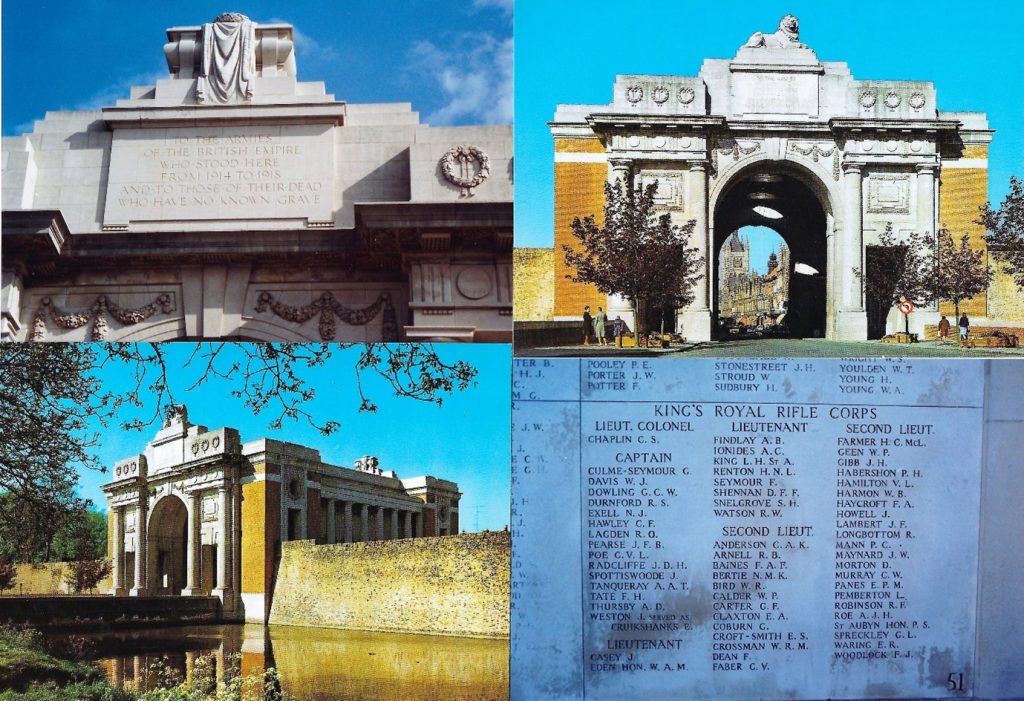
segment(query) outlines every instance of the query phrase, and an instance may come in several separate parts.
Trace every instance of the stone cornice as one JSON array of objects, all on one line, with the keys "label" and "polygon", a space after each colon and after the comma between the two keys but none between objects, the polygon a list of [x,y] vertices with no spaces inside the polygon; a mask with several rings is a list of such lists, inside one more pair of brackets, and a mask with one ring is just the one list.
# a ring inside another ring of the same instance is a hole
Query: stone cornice
[{"label": "stone cornice", "polygon": [[587,123],[596,131],[606,131],[610,129],[631,127],[676,129],[680,128],[697,130],[722,128],[726,123],[726,117],[714,115],[679,115],[630,114],[611,112],[608,113],[593,113],[587,116]]}]

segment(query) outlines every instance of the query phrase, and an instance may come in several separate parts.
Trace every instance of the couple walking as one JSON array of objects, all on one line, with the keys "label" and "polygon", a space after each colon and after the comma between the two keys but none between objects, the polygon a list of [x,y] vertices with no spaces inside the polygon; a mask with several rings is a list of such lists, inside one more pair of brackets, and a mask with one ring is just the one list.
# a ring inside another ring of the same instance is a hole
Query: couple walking
[{"label": "couple walking", "polygon": [[595,337],[595,329],[596,331],[596,337],[600,345],[607,345],[606,331],[607,315],[599,305],[596,317],[591,315],[589,306],[585,306],[583,313],[583,345],[590,345],[591,339]]}]

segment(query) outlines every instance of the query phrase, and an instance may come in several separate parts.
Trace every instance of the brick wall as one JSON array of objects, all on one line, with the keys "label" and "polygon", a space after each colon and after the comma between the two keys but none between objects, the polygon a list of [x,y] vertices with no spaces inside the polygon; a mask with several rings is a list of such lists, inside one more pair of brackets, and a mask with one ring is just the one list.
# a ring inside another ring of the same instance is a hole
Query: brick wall
[{"label": "brick wall", "polygon": [[466,534],[454,536],[318,546],[310,541],[284,542],[269,622],[276,624],[483,637],[507,637],[509,632],[510,569],[510,538],[507,532]]},{"label": "brick wall", "polygon": [[[593,309],[607,305],[606,296],[598,292],[594,286],[575,283],[565,277],[573,272],[566,266],[562,246],[567,245],[577,249],[576,240],[571,234],[571,223],[574,218],[594,215],[598,225],[603,224],[604,186],[608,179],[608,167],[606,163],[576,162],[555,162],[554,167],[554,208],[554,306],[553,313],[555,317],[576,316],[581,318],[584,306],[589,305]],[[604,146],[597,137],[589,139],[555,139],[555,153],[605,153]]]},{"label": "brick wall", "polygon": [[[968,234],[971,246],[976,250],[984,250],[986,228],[975,222],[980,216],[979,208],[987,201],[988,177],[987,168],[944,168],[941,173],[939,222],[942,227],[948,229],[957,245],[964,234]],[[970,317],[981,317],[986,315],[986,297],[984,293],[974,298],[961,302],[960,309]],[[963,158],[988,158],[988,145],[969,145],[964,148]],[[951,303],[944,303],[940,305],[940,312],[952,318],[954,307]]]},{"label": "brick wall", "polygon": [[[26,595],[64,595],[72,593],[64,580],[67,572],[67,564],[63,562],[50,562],[35,564],[16,564],[17,577],[12,588],[2,593],[6,596],[21,594]],[[112,587],[112,580],[109,576],[99,582],[96,589],[82,594],[108,593]]]},{"label": "brick wall", "polygon": [[550,248],[517,248],[513,250],[514,292],[514,321],[548,321],[552,319],[554,302],[554,251]]}]

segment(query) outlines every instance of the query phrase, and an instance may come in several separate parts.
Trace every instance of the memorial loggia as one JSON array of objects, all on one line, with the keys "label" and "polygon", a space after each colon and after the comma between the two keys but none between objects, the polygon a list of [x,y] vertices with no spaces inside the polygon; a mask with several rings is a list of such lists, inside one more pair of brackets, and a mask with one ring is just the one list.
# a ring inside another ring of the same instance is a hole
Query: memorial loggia
[{"label": "memorial loggia", "polygon": [[396,471],[382,468],[374,455],[357,458],[352,468],[326,464],[316,449],[271,439],[242,441],[238,431],[228,426],[213,430],[190,422],[185,405],[172,406],[162,427],[141,453],[115,462],[110,483],[104,485],[110,517],[108,550],[112,565],[112,594],[116,596],[217,596],[224,621],[268,622],[280,568],[282,542],[306,540],[320,544],[355,543],[452,535],[459,533],[459,501],[462,495],[456,483],[426,475],[400,478]]},{"label": "memorial loggia", "polygon": [[[702,279],[695,285],[693,302],[681,308],[646,308],[647,328],[678,332],[690,341],[708,341],[728,333],[721,323],[726,317],[785,314],[786,330],[796,336],[860,341],[903,330],[903,317],[887,303],[878,315],[856,270],[871,262],[888,224],[899,242],[914,233],[932,235],[944,227],[957,238],[968,234],[973,250],[985,249],[984,228],[975,221],[987,196],[989,147],[994,133],[984,112],[961,111],[985,105],[941,105],[935,84],[926,80],[866,80],[855,78],[846,62],[823,59],[801,39],[798,18],[787,14],[775,30],[755,32],[730,58],[706,58],[696,75],[616,75],[610,104],[558,104],[549,125],[554,147],[554,258],[523,251],[523,279],[550,279],[547,317],[539,300],[530,308],[525,289],[522,317],[578,325],[584,305],[606,310],[609,319],[621,318],[635,329],[631,301],[570,280],[576,272],[566,264],[562,246],[578,247],[570,229],[573,218],[604,214],[605,184],[625,180],[642,187],[657,183],[656,206],[680,227],[694,221],[690,242],[704,259]],[[770,227],[783,238],[777,256],[752,289],[722,290],[732,270],[722,270],[741,241],[733,235],[746,226]],[[1019,293],[1005,274],[998,270],[989,290],[962,306],[975,328],[1021,326]],[[934,334],[941,310],[932,303],[910,315],[910,332]],[[615,36],[617,47],[637,40],[635,66],[643,66],[642,37]],[[903,44],[910,52],[914,41],[929,41],[919,36]]]},{"label": "memorial loggia", "polygon": [[513,371],[513,669],[531,669],[531,675],[513,675],[512,699],[603,699],[652,698],[746,699],[1007,698],[1024,695],[1024,679],[1019,670],[1024,586],[1014,579],[1023,561],[1016,536],[1023,524],[1016,505],[1021,461],[1015,437],[1024,425],[1024,412],[1016,398],[1024,380],[1024,367],[1017,363],[863,360],[515,360]]},{"label": "memorial loggia", "polygon": [[[96,111],[50,111],[28,134],[3,139],[3,337],[15,340],[165,340],[187,338],[229,338],[249,340],[382,341],[415,340],[511,341],[512,154],[510,126],[434,127],[421,123],[409,104],[351,104],[333,97],[323,83],[298,81],[293,26],[283,23],[258,23],[232,12],[199,25],[169,27],[163,50],[168,75]],[[111,25],[110,42],[127,28]]]}]

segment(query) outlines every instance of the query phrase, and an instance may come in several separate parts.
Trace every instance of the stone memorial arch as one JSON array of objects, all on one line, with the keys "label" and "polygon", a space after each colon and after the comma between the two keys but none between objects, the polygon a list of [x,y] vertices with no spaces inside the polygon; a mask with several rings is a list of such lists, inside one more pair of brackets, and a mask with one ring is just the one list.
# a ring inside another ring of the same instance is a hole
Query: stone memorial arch
[{"label": "stone memorial arch", "polygon": [[[717,270],[724,240],[743,226],[767,226],[779,233],[792,253],[789,317],[795,334],[853,341],[880,335],[878,322],[869,327],[864,287],[855,270],[865,270],[866,253],[889,224],[900,240],[915,232],[933,234],[941,227],[972,234],[972,244],[983,247],[983,233],[974,221],[987,193],[987,151],[992,132],[983,113],[939,112],[932,82],[854,79],[846,63],[820,61],[813,50],[799,41],[799,20],[788,14],[773,33],[755,33],[732,59],[707,59],[697,76],[618,75],[609,105],[559,105],[550,127],[555,141],[555,320],[578,320],[584,305],[603,306],[633,326],[629,301],[600,295],[595,288],[570,282],[560,246],[574,244],[568,227],[573,217],[602,212],[604,182],[627,178],[637,186],[658,182],[657,205],[677,223],[696,222],[690,243],[701,251],[706,264],[692,304],[675,312],[677,330],[692,341],[715,338],[719,310]],[[911,316],[912,332],[939,320],[936,305]],[[894,329],[899,321],[895,309],[880,324]]]},{"label": "stone memorial arch", "polygon": [[456,483],[426,475],[400,479],[394,470],[383,470],[377,457],[369,455],[355,459],[352,468],[325,464],[315,449],[265,438],[242,444],[238,430],[227,427],[214,430],[190,422],[185,406],[172,406],[160,430],[141,453],[114,463],[111,482],[102,487],[107,496],[109,517],[108,553],[112,563],[112,594],[120,596],[216,596],[221,600],[224,619],[266,622],[270,612],[281,542],[306,539],[328,544],[416,538],[459,534],[459,491]]}]

